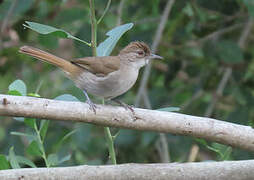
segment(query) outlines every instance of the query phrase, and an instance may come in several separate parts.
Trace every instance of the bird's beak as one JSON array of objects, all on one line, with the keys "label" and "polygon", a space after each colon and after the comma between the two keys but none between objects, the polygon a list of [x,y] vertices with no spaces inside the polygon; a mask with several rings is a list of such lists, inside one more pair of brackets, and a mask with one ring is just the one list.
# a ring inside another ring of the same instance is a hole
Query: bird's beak
[{"label": "bird's beak", "polygon": [[164,58],[158,55],[152,54],[149,56],[149,59],[156,59],[154,58],[158,59],[162,59]]}]

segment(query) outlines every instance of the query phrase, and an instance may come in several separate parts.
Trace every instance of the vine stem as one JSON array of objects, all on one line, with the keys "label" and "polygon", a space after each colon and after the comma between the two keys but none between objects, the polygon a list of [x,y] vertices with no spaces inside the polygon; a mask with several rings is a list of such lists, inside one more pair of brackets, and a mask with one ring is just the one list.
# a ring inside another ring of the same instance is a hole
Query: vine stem
[{"label": "vine stem", "polygon": [[[96,52],[97,42],[97,24],[95,15],[94,0],[89,0],[90,6],[90,10],[91,30],[91,44],[93,55],[93,56],[97,56],[97,50]],[[104,130],[108,147],[110,158],[112,160],[112,164],[116,164],[116,159],[114,147],[114,139],[111,134],[110,129],[109,127],[104,127]],[[102,103],[104,106],[105,102],[104,97],[102,100]],[[99,19],[101,20],[105,14]],[[109,6],[110,2],[109,2],[107,6]],[[109,7],[105,8],[108,9],[108,8]]]},{"label": "vine stem", "polygon": [[[114,147],[114,139],[111,134],[110,129],[109,127],[104,127],[104,130],[107,143],[109,152],[110,158],[112,162],[112,164],[117,164],[116,159],[116,157]],[[105,101],[103,97],[102,102],[102,104],[105,105]]]},{"label": "vine stem", "polygon": [[44,160],[47,168],[50,167],[50,166],[47,159],[45,151],[43,144],[43,142],[41,138],[40,132],[35,122],[34,130],[35,129],[39,143],[40,143],[42,153],[42,157]]},{"label": "vine stem", "polygon": [[91,45],[93,53],[93,56],[97,56],[97,50],[96,52],[97,42],[97,24],[95,15],[94,0],[89,0],[90,6],[90,12],[91,28]]},{"label": "vine stem", "polygon": [[108,0],[108,2],[104,11],[102,15],[97,22],[97,26],[99,24],[105,15],[109,8],[111,3],[111,0]]}]

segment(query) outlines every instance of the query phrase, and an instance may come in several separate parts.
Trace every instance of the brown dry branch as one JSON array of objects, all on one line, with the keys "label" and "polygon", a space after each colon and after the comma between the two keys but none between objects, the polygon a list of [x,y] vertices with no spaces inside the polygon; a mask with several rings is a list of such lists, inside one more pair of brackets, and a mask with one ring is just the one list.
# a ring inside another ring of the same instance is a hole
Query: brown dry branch
[{"label": "brown dry branch", "polygon": [[203,138],[212,141],[252,151],[254,151],[254,130],[252,127],[221,121],[214,119],[205,117],[201,117],[169,112],[144,109],[134,108],[134,112],[131,111],[122,107],[96,105],[98,106],[96,114],[90,109],[88,104],[80,102],[75,102],[61,101],[39,98],[20,96],[13,96],[0,94],[0,116],[27,117],[55,120],[92,123],[97,125],[115,127],[129,129],[167,133]]}]

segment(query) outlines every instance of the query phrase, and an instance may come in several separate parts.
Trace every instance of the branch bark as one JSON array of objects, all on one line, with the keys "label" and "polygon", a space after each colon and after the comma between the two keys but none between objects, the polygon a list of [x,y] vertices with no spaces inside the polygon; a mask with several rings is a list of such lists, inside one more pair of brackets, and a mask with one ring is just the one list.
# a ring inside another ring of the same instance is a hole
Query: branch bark
[{"label": "branch bark", "polygon": [[95,166],[91,166],[85,165],[73,167],[44,168],[29,168],[23,169],[1,170],[0,173],[0,180],[12,180],[23,179],[28,180],[37,179],[41,179],[45,180],[50,179],[92,179],[103,180],[107,179],[116,180],[126,180],[130,179],[149,180],[158,180],[156,179],[165,180],[169,179],[172,180],[199,180],[197,179],[212,180],[216,179],[225,180],[246,180],[253,179],[254,175],[254,160],[248,160],[244,161],[235,161],[213,162],[187,163],[154,164],[127,164],[117,165]]},{"label": "branch bark", "polygon": [[133,112],[122,107],[118,107],[98,105],[96,114],[89,109],[89,105],[85,103],[79,102],[59,101],[40,98],[4,95],[0,94],[0,116],[29,117],[56,120],[60,120],[91,123],[99,125],[130,129],[161,132],[198,137],[228,145],[233,146],[252,151],[254,151],[254,129],[248,126],[239,125],[210,118],[200,117],[169,112],[134,108],[134,112]]}]

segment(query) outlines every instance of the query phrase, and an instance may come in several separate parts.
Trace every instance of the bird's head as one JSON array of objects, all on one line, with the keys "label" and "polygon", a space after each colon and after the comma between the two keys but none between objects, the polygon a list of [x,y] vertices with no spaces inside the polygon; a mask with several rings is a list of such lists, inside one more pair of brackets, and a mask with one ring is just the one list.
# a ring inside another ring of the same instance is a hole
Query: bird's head
[{"label": "bird's head", "polygon": [[143,42],[139,42],[135,41],[137,42],[132,42],[123,49],[120,51],[119,56],[122,61],[125,61],[125,63],[131,64],[136,67],[139,68],[140,68],[148,64],[149,60],[157,58],[158,59],[162,59],[162,57],[151,53],[151,51],[148,45]]}]

